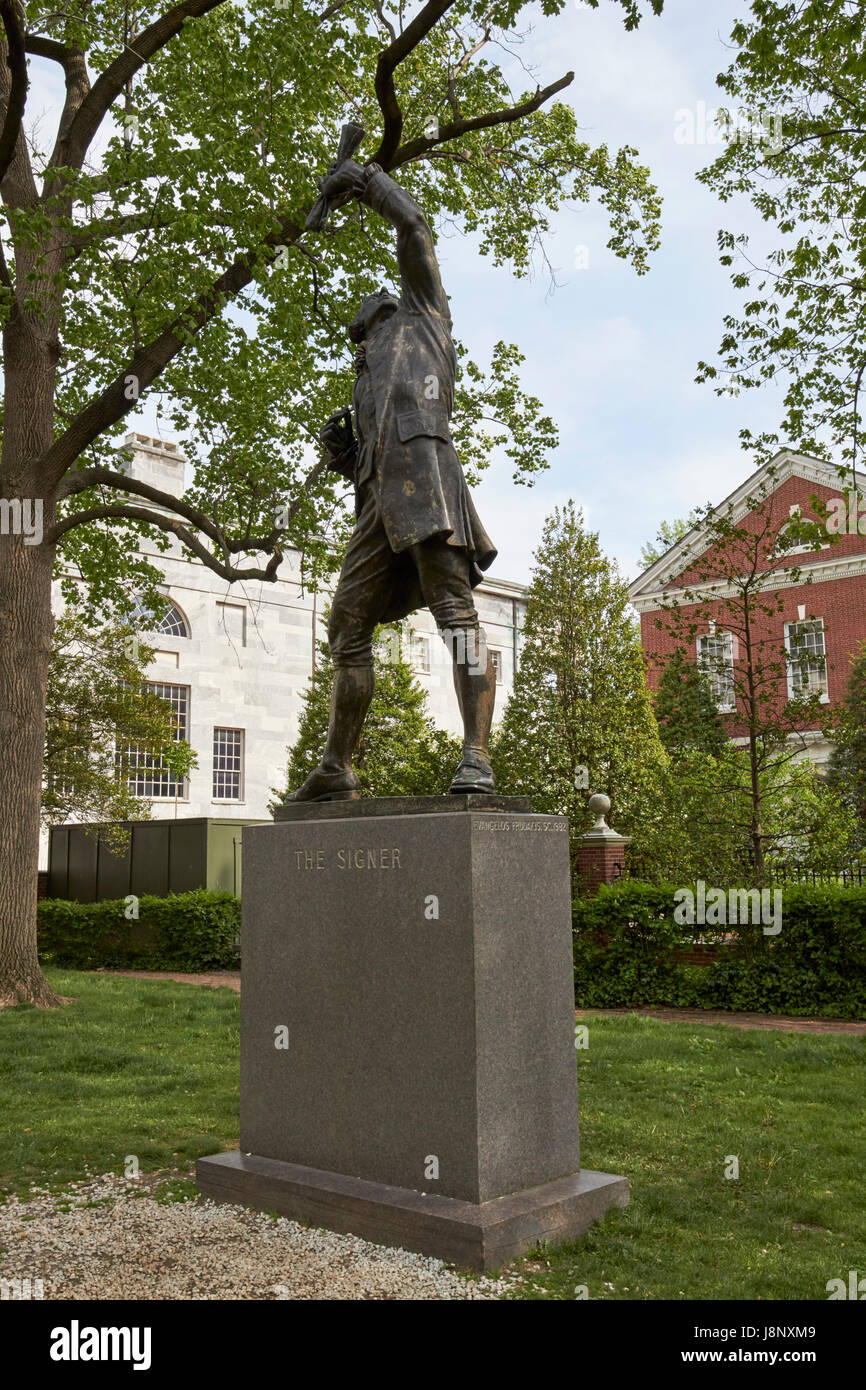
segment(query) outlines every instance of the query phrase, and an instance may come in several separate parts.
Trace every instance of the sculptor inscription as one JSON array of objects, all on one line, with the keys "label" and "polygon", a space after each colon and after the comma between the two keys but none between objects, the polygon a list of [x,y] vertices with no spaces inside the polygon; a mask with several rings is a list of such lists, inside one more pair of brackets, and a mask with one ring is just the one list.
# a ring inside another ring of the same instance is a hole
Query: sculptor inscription
[{"label": "sculptor inscription", "polygon": [[494,819],[487,820],[473,819],[473,828],[522,831],[530,831],[538,833],[567,833],[567,823],[563,817],[535,817],[523,820],[509,819],[501,816]]}]

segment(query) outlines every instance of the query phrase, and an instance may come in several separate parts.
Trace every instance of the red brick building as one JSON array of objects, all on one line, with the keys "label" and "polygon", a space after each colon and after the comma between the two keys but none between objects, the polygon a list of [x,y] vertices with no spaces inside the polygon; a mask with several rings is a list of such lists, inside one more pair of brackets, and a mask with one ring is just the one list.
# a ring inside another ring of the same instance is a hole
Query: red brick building
[{"label": "red brick building", "polygon": [[[817,519],[810,498],[821,498],[829,511],[821,520],[822,548],[792,549],[759,568],[776,571],[767,580],[767,594],[779,594],[782,612],[758,617],[760,639],[776,649],[787,672],[778,679],[778,704],[803,691],[817,694],[828,707],[842,699],[849,672],[851,655],[866,637],[866,498],[858,502],[848,479],[842,481],[834,465],[784,449],[750,477],[716,509],[746,534],[781,533],[798,513],[807,522]],[[650,684],[655,688],[663,661],[684,641],[673,632],[663,604],[675,601],[684,617],[701,616],[693,641],[695,660],[706,668],[721,712],[727,714],[731,737],[743,735],[733,695],[734,671],[740,659],[739,644],[725,625],[731,623],[731,605],[724,600],[728,591],[706,580],[707,573],[722,569],[707,533],[697,526],[630,585],[631,600],[640,617],[643,648],[648,658]],[[831,748],[817,724],[803,729],[811,758],[823,764]],[[795,662],[784,655],[793,650],[800,654]]]}]

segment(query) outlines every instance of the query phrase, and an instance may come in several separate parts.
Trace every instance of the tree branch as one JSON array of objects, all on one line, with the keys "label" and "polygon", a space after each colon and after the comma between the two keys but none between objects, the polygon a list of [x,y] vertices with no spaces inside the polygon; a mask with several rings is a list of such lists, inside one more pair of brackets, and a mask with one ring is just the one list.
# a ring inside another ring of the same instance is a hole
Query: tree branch
[{"label": "tree branch", "polygon": [[[128,378],[135,377],[139,394],[155,380],[164,368],[205,324],[251,281],[260,258],[253,252],[240,257],[158,335],[136,353],[128,365],[72,422],[43,455],[37,468],[41,484],[48,490],[53,490],[62,476],[88,445],[107,429],[121,420],[138,403],[127,395]],[[279,246],[293,243],[300,236],[303,228],[287,216],[278,230],[265,238],[264,247],[276,254]]]},{"label": "tree branch", "polygon": [[447,85],[447,99],[455,120],[462,119],[457,89],[457,79],[462,70],[466,67],[474,56],[490,41],[491,27],[487,26],[483,29],[482,37],[475,45],[464,51],[462,57],[449,73]]},{"label": "tree branch", "polygon": [[[68,475],[58,495],[61,499],[97,486],[105,486],[144,498],[154,504],[172,511],[185,518],[206,535],[225,553],[232,554],[253,550],[270,552],[279,542],[286,528],[274,528],[265,536],[253,538],[247,534],[243,541],[231,540],[213,516],[209,517],[198,508],[173,494],[164,492],[150,484],[104,467],[92,467]],[[316,465],[302,484],[302,492],[315,480],[322,465]],[[301,503],[297,502],[288,509],[288,520],[292,519]]]},{"label": "tree branch", "polygon": [[[60,479],[91,442],[125,417],[138,403],[127,396],[127,379],[136,377],[140,395],[186,344],[228,300],[235,298],[252,279],[260,257],[250,252],[239,258],[152,341],[140,349],[123,372],[73,420],[42,457],[38,466],[39,485],[47,492],[55,489]],[[515,122],[537,110],[545,101],[571,83],[574,75],[570,72],[523,103],[502,110],[450,123],[439,129],[438,138],[414,140],[397,149],[388,165],[392,170],[469,131]],[[291,245],[301,237],[303,228],[292,216],[286,213],[278,230],[268,236],[262,246],[275,254],[278,247]],[[444,11],[453,0],[433,0],[432,7]],[[431,9],[429,4],[419,19]],[[400,40],[411,31],[411,24]]]},{"label": "tree branch", "polygon": [[[67,251],[69,259],[73,260],[98,239],[100,243],[146,230],[151,227],[153,216],[153,209],[145,211],[93,219],[89,222],[80,225],[80,229],[68,234]],[[171,224],[167,218],[166,221],[153,223],[153,231],[159,231]]]},{"label": "tree branch", "polygon": [[26,34],[24,42],[25,51],[29,54],[54,61],[66,69],[73,55],[77,55],[82,51],[66,45],[61,42],[42,35],[32,34]]},{"label": "tree branch", "polygon": [[56,545],[66,533],[77,527],[97,520],[115,518],[141,521],[174,535],[213,572],[229,582],[248,579],[273,580],[284,556],[277,545],[266,567],[240,569],[221,560],[206,548],[189,529],[177,520],[135,505],[112,504],[95,506],[84,511],[65,518],[45,533],[43,545]]},{"label": "tree branch", "polygon": [[63,136],[59,137],[50,164],[54,167],[61,165],[80,168],[91,141],[112,104],[140,68],[144,65],[181,30],[186,19],[201,16],[222,4],[226,0],[182,0],[134,38],[95,81]]},{"label": "tree branch", "polygon": [[438,128],[437,139],[419,138],[400,147],[395,156],[393,167],[397,167],[420,157],[438,145],[457,138],[472,131],[494,127],[501,124],[512,123],[531,114],[553,96],[571,84],[574,79],[574,72],[569,72],[556,82],[536,92],[533,97],[513,107],[451,122]]},{"label": "tree branch", "polygon": [[12,162],[21,130],[29,83],[24,42],[24,33],[21,15],[16,0],[0,0],[0,9],[6,40],[6,61],[11,72],[11,83],[8,91],[2,131],[0,135],[0,185]]},{"label": "tree branch", "polygon": [[390,36],[392,41],[396,41],[397,35],[395,28],[384,13],[380,0],[373,0],[375,10],[378,17],[384,28],[386,28]]},{"label": "tree branch", "polygon": [[[151,208],[130,213],[112,214],[94,218],[87,222],[78,224],[77,229],[69,234],[67,244],[68,259],[73,260],[96,241],[104,242],[147,231],[156,233],[170,228],[177,217],[177,210],[168,206],[163,214],[157,215],[157,203],[162,190],[162,185]],[[215,220],[209,224],[212,229],[231,230],[231,223]]]},{"label": "tree branch", "polygon": [[393,167],[392,161],[399,147],[403,124],[403,116],[397,100],[393,76],[398,65],[421,41],[456,0],[429,0],[424,7],[406,28],[379,55],[375,80],[375,91],[383,117],[383,135],[379,146],[371,160],[386,169]]},{"label": "tree branch", "polygon": [[317,18],[316,23],[320,25],[343,9],[350,0],[335,0],[335,2],[328,6],[324,12]]},{"label": "tree branch", "polygon": [[61,114],[52,162],[65,141],[76,114],[90,90],[90,82],[84,51],[75,45],[68,45],[41,35],[27,35],[25,39],[26,52],[58,63],[64,69],[66,94],[63,109]]},{"label": "tree branch", "polygon": [[97,486],[106,486],[131,494],[140,496],[157,505],[166,507],[193,523],[223,550],[228,550],[227,538],[219,525],[199,511],[173,494],[166,493],[144,482],[103,467],[93,467],[68,475],[59,494],[62,499]]}]

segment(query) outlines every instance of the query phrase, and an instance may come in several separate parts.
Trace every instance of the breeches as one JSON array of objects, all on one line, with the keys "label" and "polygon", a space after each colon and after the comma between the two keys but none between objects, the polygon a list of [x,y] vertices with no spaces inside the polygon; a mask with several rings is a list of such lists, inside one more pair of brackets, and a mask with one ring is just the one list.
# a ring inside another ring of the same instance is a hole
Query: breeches
[{"label": "breeches", "polygon": [[364,489],[361,511],[344,560],[329,616],[329,646],[332,661],[336,667],[372,666],[372,641],[376,625],[406,615],[423,605],[429,608],[446,642],[450,632],[461,633],[461,640],[478,643],[479,621],[472,594],[469,553],[463,547],[449,546],[442,535],[432,537],[398,554],[392,550],[380,516],[374,486]]}]

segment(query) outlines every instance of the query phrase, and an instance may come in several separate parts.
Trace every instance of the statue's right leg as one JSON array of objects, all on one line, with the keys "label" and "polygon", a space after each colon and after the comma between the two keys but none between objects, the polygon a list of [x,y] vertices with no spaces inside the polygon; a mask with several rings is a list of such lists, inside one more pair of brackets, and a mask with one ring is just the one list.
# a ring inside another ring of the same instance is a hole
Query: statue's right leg
[{"label": "statue's right leg", "polygon": [[375,630],[392,599],[396,559],[384,532],[372,493],[368,488],[346,555],[329,613],[329,649],[334,670],[328,736],[321,762],[288,801],[312,801],[358,798],[361,784],[351,765],[375,687],[372,643]]},{"label": "statue's right leg", "polygon": [[374,690],[374,671],[372,657],[369,664],[354,664],[346,666],[335,666],[331,700],[329,730],[321,766],[325,771],[335,774],[345,771],[350,772],[354,790],[358,786],[357,778],[352,769],[352,762]]}]

